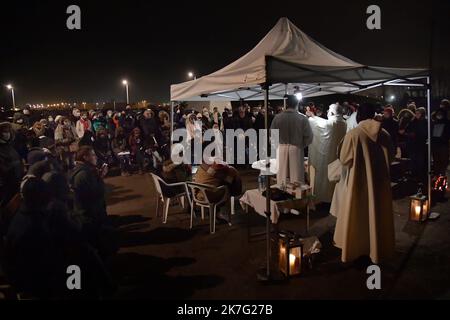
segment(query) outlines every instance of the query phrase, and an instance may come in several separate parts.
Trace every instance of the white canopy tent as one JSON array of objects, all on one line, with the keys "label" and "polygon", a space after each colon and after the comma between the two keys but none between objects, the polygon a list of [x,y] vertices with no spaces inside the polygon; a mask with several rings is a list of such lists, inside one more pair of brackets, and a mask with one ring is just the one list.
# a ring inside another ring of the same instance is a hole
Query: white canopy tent
[{"label": "white canopy tent", "polygon": [[281,18],[268,34],[248,53],[229,65],[215,72],[200,78],[171,86],[171,101],[244,100],[264,100],[262,87],[265,83],[270,85],[269,99],[283,99],[285,92],[298,86],[304,97],[308,97],[339,93],[350,93],[378,84],[388,84],[392,81],[398,82],[403,81],[411,85],[419,78],[427,75],[427,69],[415,69],[374,67],[357,63],[326,48],[308,36],[286,18]]},{"label": "white canopy tent", "polygon": [[[256,100],[265,100],[266,129],[268,125],[267,111],[268,101],[284,99],[286,94],[290,93],[294,90],[301,92],[303,97],[312,97],[339,93],[343,94],[354,93],[383,85],[424,86],[427,90],[428,114],[428,123],[430,121],[430,82],[427,69],[418,69],[379,67],[364,65],[351,60],[328,49],[309,37],[286,18],[281,18],[265,37],[249,52],[238,60],[215,72],[197,79],[178,84],[171,85],[172,116],[175,101],[198,101],[221,100],[235,101]],[[267,256],[266,277],[270,277],[269,257],[270,253],[269,229],[270,217],[270,194],[266,199],[267,215],[266,234]],[[429,160],[428,165],[428,196],[431,203],[431,147],[428,143]],[[429,123],[428,124],[428,139],[431,135]],[[269,191],[269,179],[267,179],[267,190]]]}]

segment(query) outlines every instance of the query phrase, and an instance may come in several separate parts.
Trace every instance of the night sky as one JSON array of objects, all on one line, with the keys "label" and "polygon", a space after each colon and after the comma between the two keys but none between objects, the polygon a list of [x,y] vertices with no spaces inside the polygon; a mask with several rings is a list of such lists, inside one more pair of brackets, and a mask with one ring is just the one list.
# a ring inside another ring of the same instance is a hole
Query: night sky
[{"label": "night sky", "polygon": [[[169,101],[169,84],[187,81],[187,71],[192,71],[198,76],[210,73],[232,62],[254,47],[282,16],[286,16],[302,30],[327,47],[351,59],[364,64],[401,67],[428,67],[430,47],[432,15],[435,21],[434,66],[448,65],[449,54],[449,1],[272,1],[275,5],[260,1],[209,1],[205,2],[185,1],[181,2],[165,1],[156,5],[153,1],[89,2],[67,1],[16,1],[2,2],[0,16],[1,34],[0,57],[0,84],[13,83],[16,89],[17,104],[67,102],[125,101],[125,94],[121,79],[129,79],[131,101],[145,100],[153,102]],[[71,31],[66,28],[66,9],[71,3],[81,6],[82,31]],[[366,27],[366,7],[371,4],[381,5],[381,30],[370,31]],[[10,93],[4,88],[0,91],[0,105],[9,104]]]}]

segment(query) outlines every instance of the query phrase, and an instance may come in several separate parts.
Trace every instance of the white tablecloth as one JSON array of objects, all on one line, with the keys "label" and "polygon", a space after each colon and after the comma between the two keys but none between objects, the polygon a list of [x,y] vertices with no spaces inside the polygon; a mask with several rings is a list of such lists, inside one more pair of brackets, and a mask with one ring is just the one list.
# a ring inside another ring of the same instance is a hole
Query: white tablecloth
[{"label": "white tablecloth", "polygon": [[[243,196],[239,199],[241,206],[246,210],[248,205],[253,208],[259,215],[266,217],[265,210],[266,212],[266,199],[261,193],[258,189],[252,189],[246,191]],[[286,209],[285,205],[288,201],[275,201],[271,200],[270,202],[271,222],[275,224],[278,222],[279,217],[281,213],[289,213],[291,209]],[[304,192],[299,192],[295,195],[297,200],[301,200],[302,195],[311,188],[307,185],[302,185],[300,189]],[[271,188],[276,187],[275,185]]]}]

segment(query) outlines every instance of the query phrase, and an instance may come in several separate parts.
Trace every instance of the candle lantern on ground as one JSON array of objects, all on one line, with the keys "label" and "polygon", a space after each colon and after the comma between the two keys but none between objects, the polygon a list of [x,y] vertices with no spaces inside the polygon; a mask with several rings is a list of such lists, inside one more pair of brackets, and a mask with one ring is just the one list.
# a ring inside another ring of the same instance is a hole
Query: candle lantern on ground
[{"label": "candle lantern on ground", "polygon": [[429,202],[426,196],[422,194],[421,190],[419,189],[418,193],[410,197],[410,220],[415,221],[422,222],[426,220],[427,220],[429,212]]},{"label": "candle lantern on ground", "polygon": [[302,267],[303,245],[298,235],[290,232],[280,232],[279,237],[279,268],[282,273],[288,278],[292,276],[298,275],[302,272]]}]

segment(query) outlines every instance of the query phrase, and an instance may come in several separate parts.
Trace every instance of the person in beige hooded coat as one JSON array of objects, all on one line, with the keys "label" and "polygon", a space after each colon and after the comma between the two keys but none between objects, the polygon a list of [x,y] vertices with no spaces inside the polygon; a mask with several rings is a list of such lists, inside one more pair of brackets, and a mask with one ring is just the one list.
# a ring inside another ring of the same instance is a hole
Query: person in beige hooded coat
[{"label": "person in beige hooded coat", "polygon": [[335,245],[342,250],[342,262],[348,262],[355,260],[361,256],[369,255],[373,263],[379,263],[388,258],[394,253],[395,241],[392,201],[392,197],[389,168],[393,154],[393,149],[389,134],[381,127],[381,123],[373,119],[375,109],[371,104],[361,106],[358,112],[358,126],[347,133],[341,147],[339,158],[343,166],[347,166],[348,170],[345,183],[345,191],[342,195],[341,203],[337,216],[337,220],[334,237]]}]

